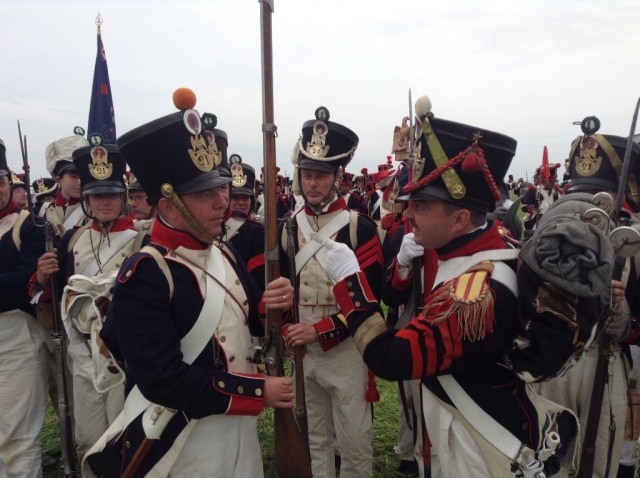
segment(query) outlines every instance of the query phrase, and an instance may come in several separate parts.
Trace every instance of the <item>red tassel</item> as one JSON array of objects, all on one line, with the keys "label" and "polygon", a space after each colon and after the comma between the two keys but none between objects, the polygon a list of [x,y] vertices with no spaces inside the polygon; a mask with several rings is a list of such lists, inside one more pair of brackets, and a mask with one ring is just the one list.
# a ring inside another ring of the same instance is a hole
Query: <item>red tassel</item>
[{"label": "red tassel", "polygon": [[374,375],[369,368],[368,371],[368,385],[366,393],[366,399],[367,403],[375,403],[380,401],[380,396],[377,387]]},{"label": "red tassel", "polygon": [[481,171],[482,167],[482,160],[478,154],[476,153],[475,149],[471,149],[466,155],[462,162],[461,167],[463,172],[468,173],[473,173]]}]

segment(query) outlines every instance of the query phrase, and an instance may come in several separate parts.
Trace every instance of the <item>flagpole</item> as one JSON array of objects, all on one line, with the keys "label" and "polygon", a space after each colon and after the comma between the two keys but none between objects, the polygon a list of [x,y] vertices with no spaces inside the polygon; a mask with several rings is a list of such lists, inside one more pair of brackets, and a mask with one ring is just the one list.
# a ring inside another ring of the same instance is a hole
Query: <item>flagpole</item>
[{"label": "flagpole", "polygon": [[101,36],[101,27],[103,20],[101,14],[98,14],[95,20],[97,27],[97,49],[91,95],[87,132],[87,137],[93,134],[100,134],[106,144],[115,144],[116,140],[116,130],[114,110],[105,51]]}]

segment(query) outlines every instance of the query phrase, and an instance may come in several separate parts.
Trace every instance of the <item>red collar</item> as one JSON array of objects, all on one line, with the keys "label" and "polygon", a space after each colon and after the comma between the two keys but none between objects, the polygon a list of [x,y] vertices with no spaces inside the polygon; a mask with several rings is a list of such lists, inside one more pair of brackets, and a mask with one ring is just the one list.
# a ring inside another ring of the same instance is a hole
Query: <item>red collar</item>
[{"label": "red collar", "polygon": [[9,215],[15,212],[17,208],[16,203],[12,200],[11,199],[9,203],[7,206],[4,210],[0,211],[0,220]]},{"label": "red collar", "polygon": [[81,199],[74,198],[70,198],[67,202],[62,195],[60,190],[58,190],[55,202],[56,206],[60,206],[60,207],[73,205],[78,203]]},{"label": "red collar", "polygon": [[[327,211],[320,213],[320,215],[329,214],[347,208],[347,206],[343,196],[338,196],[337,200],[330,204]],[[312,216],[319,215],[309,207],[305,201],[305,214]]]},{"label": "red collar", "polygon": [[[128,217],[120,217],[116,219],[111,228],[109,232],[119,232],[130,229],[134,229],[133,220],[132,218],[127,216]],[[98,224],[93,220],[91,224],[91,229],[98,231],[100,231]]]},{"label": "red collar", "polygon": [[210,244],[204,243],[198,240],[188,233],[174,228],[162,220],[161,216],[157,216],[151,231],[151,241],[157,244],[172,250],[174,250],[181,246],[193,250],[203,250],[208,248]]},{"label": "red collar", "polygon": [[[487,229],[478,233],[472,233],[467,236],[463,236],[451,242],[460,243],[460,246],[450,243],[445,247],[445,251],[438,250],[438,258],[441,260],[447,260],[456,257],[462,257],[469,256],[478,252],[486,250],[504,249],[507,247],[503,237],[500,233],[498,225],[494,223]],[[454,246],[452,250],[448,246]]]}]

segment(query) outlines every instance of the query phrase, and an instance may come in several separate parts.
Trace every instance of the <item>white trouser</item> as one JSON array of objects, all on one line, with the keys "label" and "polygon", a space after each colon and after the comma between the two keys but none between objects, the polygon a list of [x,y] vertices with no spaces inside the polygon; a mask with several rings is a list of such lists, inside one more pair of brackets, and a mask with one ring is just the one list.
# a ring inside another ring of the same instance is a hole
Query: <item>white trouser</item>
[{"label": "white trouser", "polygon": [[124,388],[122,384],[115,387],[103,394],[96,391],[92,378],[93,368],[91,357],[86,343],[82,342],[69,343],[67,352],[70,359],[73,382],[73,411],[77,458],[81,463],[85,454],[100,437],[123,409],[124,403]]},{"label": "white trouser", "polygon": [[431,444],[431,456],[437,455],[437,460],[432,463],[432,477],[455,478],[469,477],[480,478],[493,478],[478,446],[461,421],[440,405],[438,401],[432,393],[423,386],[423,412],[427,430]]},{"label": "white trouser", "polygon": [[[414,433],[419,426],[419,421],[415,420],[414,413],[419,412],[419,405],[413,401],[413,397],[411,394],[411,381],[402,381],[397,384],[404,390],[405,403],[403,403],[400,391],[398,391],[398,443],[394,450],[400,460],[409,461],[414,461]],[[406,405],[406,412],[404,408]],[[407,421],[407,414],[409,419]]]},{"label": "white trouser", "polygon": [[[623,443],[627,401],[627,381],[625,369],[625,360],[620,351],[613,352],[609,358],[608,371],[609,384],[605,389],[596,442],[596,448],[593,471],[593,478],[604,478],[610,440],[610,415],[613,415],[615,430],[614,440],[611,457],[609,477],[616,477]],[[592,392],[593,381],[598,354],[598,344],[587,349],[576,365],[567,370],[564,375],[539,384],[539,390],[541,395],[575,412],[579,419],[581,431],[581,443],[583,443],[586,424]],[[553,476],[562,477],[568,477],[577,468],[580,452],[576,454],[575,464],[569,458],[569,453],[561,460],[562,468],[558,474]]]},{"label": "white trouser", "polygon": [[[396,453],[401,460],[416,461],[419,469],[419,476],[422,478],[425,476],[424,467],[424,448],[422,426],[423,419],[420,393],[421,385],[420,379],[400,382],[405,391],[408,409],[411,420],[414,418],[411,414],[415,413],[415,419],[412,424],[413,430],[410,430],[406,422],[406,417],[402,408],[403,406],[399,396],[399,421],[398,428],[399,442],[395,450]],[[439,465],[437,455],[434,448],[431,448],[430,458],[431,468],[431,478],[437,478],[439,475]]]},{"label": "white trouser", "polygon": [[[638,459],[637,446],[638,448],[638,440],[624,440],[623,446],[620,459],[620,464],[628,466],[636,467]],[[636,345],[631,345],[630,350],[633,366],[629,374],[629,378],[636,380],[636,389],[640,389],[640,347]]]},{"label": "white trouser", "polygon": [[[365,399],[368,381],[368,370],[352,339],[348,339],[327,352],[323,351],[318,343],[308,344],[303,363],[305,379],[305,388],[313,478],[335,478],[334,450],[332,434],[334,430],[341,456],[340,478],[365,478],[373,476],[372,423],[371,405]],[[301,306],[300,311],[300,322],[313,323],[330,313],[328,307],[316,306]]]},{"label": "white trouser", "polygon": [[240,416],[212,415],[199,420],[189,435],[180,453],[169,474],[170,478],[178,477],[183,478],[217,477],[232,478],[263,478],[263,467],[257,429],[257,418],[252,416]]},{"label": "white trouser", "polygon": [[46,346],[48,334],[36,321],[34,317],[20,310],[0,313],[0,478],[37,478],[42,476],[42,465],[40,435],[46,413],[48,384],[47,377],[47,369],[50,356]]}]

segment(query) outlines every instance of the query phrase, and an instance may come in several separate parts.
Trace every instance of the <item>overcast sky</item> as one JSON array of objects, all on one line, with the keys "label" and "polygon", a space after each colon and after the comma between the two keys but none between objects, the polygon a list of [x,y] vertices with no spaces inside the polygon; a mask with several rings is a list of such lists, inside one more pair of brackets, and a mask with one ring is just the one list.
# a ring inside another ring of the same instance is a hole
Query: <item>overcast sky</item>
[{"label": "overcast sky", "polygon": [[[408,88],[415,99],[424,93],[431,97],[435,116],[506,134],[518,140],[518,149],[510,171],[517,177],[531,174],[541,162],[543,147],[548,146],[550,161],[563,163],[580,128],[571,124],[591,114],[601,118],[601,133],[627,136],[640,90],[640,65],[637,54],[640,43],[640,2],[629,0],[530,0],[438,1],[274,0],[273,31],[275,121],[279,134],[276,147],[280,169],[291,175],[290,154],[303,124],[321,104],[329,109],[332,120],[352,128],[360,137],[359,149],[347,170],[359,174],[362,167],[377,168],[391,151],[393,129],[408,112]],[[0,68],[0,137],[5,141],[10,168],[22,169],[16,119],[27,136],[32,179],[47,175],[44,159],[46,144],[70,134],[77,124],[86,129],[96,49],[96,16],[103,15],[102,36],[107,56],[118,136],[151,120],[175,111],[170,97],[175,87],[190,86],[198,96],[197,110],[217,114],[219,127],[229,134],[229,154],[237,153],[258,170],[262,164],[262,116],[260,38],[260,6],[257,0],[145,1],[70,1],[0,0]]]}]

